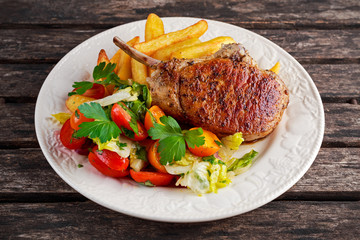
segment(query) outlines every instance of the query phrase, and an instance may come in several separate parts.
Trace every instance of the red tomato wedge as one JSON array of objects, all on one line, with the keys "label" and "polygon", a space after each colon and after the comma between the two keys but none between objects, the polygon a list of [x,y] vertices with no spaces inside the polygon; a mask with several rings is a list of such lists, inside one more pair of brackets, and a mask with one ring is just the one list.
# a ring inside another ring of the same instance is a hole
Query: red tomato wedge
[{"label": "red tomato wedge", "polygon": [[[111,116],[112,120],[116,123],[119,128],[123,127],[128,130],[133,131],[130,125],[131,117],[128,111],[132,111],[123,103],[122,102],[118,103],[115,103],[112,108],[111,112]],[[140,121],[137,121],[138,132],[139,133],[135,134],[135,137],[130,139],[137,141],[141,141],[147,138],[148,136],[147,132],[143,125]]]},{"label": "red tomato wedge", "polygon": [[[162,109],[155,105],[149,109],[149,113],[148,111],[145,116],[144,125],[146,129],[147,130],[148,130],[152,127],[154,127],[154,125],[153,120],[154,120],[158,123],[163,124],[160,122],[160,118],[163,116],[165,116],[165,114],[162,110]],[[154,118],[154,119],[151,118],[150,112]]]},{"label": "red tomato wedge", "polygon": [[85,142],[86,141],[86,137],[76,138],[73,137],[75,130],[71,128],[70,124],[70,120],[68,119],[64,124],[61,129],[60,132],[60,139],[62,143],[66,148],[71,149],[80,149]]},{"label": "red tomato wedge", "polygon": [[148,181],[152,183],[153,185],[158,186],[165,186],[170,184],[174,177],[174,176],[167,173],[157,172],[147,172],[143,171],[137,172],[131,169],[130,170],[130,175],[136,182],[140,183],[144,183]]},{"label": "red tomato wedge", "polygon": [[100,151],[99,149],[98,151],[98,146],[95,146],[89,154],[88,157],[90,163],[99,171],[103,174],[112,177],[122,177],[126,176],[130,173],[127,169],[129,165],[129,161],[128,158],[124,158],[117,154],[117,153],[104,149]]},{"label": "red tomato wedge", "polygon": [[[196,145],[194,148],[189,148],[189,151],[195,155],[201,157],[211,156],[212,155],[216,153],[220,148],[220,147],[215,141],[221,142],[220,141],[217,136],[213,133],[209,131],[203,129],[203,135],[200,136],[203,136],[205,139],[205,143],[201,146],[197,147]],[[198,128],[193,128],[189,130],[197,129]]]},{"label": "red tomato wedge", "polygon": [[84,114],[79,111],[79,109],[76,109],[74,113],[73,112],[70,118],[70,124],[73,129],[77,131],[78,130],[80,129],[79,125],[84,122],[90,122],[94,121],[94,119],[88,118],[85,117]]},{"label": "red tomato wedge", "polygon": [[149,161],[152,166],[160,172],[165,173],[167,173],[165,166],[160,163],[160,155],[157,150],[159,143],[158,145],[158,141],[153,143],[148,151],[148,152],[147,156]]},{"label": "red tomato wedge", "polygon": [[[82,94],[82,96],[91,97],[91,98],[100,99],[104,97],[106,92],[105,87],[101,84],[94,83],[92,88],[86,90],[86,92]],[[74,91],[78,89],[76,88],[75,88]]]}]

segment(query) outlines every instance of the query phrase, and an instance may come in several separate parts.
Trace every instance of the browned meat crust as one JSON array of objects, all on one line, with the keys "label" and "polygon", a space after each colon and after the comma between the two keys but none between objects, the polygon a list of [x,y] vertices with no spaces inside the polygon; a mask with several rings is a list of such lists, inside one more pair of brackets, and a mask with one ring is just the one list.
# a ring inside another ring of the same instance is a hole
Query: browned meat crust
[{"label": "browned meat crust", "polygon": [[180,82],[180,89],[179,94],[181,106],[185,115],[186,121],[195,126],[200,126],[213,132],[220,136],[229,135],[238,132],[242,132],[245,139],[248,141],[254,140],[268,135],[277,125],[281,119],[281,117],[288,104],[288,91],[284,84],[276,75],[269,71],[263,71],[254,66],[250,66],[245,63],[235,63],[229,59],[213,59],[186,68],[186,71],[182,71]]},{"label": "browned meat crust", "polygon": [[[148,81],[154,104],[163,109],[165,113],[172,116],[178,120],[194,126],[198,126],[211,131],[219,136],[223,136],[242,131],[245,141],[252,141],[266,136],[274,130],[280,121],[283,113],[289,103],[289,95],[288,90],[283,81],[273,72],[259,69],[247,52],[242,49],[236,51],[224,49],[222,54],[215,54],[213,58],[192,60],[181,60],[175,59],[158,65],[156,71]],[[246,52],[239,54],[242,50]]]}]

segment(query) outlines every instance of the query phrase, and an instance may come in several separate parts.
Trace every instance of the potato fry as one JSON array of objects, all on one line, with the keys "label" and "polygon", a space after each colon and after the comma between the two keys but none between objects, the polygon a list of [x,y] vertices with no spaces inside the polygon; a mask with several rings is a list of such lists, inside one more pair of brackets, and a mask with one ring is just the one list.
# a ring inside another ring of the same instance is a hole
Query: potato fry
[{"label": "potato fry", "polygon": [[171,59],[174,58],[182,59],[183,58],[187,59],[190,58],[198,58],[211,55],[217,51],[221,48],[222,44],[234,43],[235,42],[231,37],[221,36],[223,37],[218,37],[205,42],[194,45],[190,47],[184,48],[176,51],[171,54]]},{"label": "potato fry", "polygon": [[145,27],[145,40],[146,42],[158,37],[164,34],[164,25],[162,20],[156,14],[152,13],[148,15],[148,16]]},{"label": "potato fry", "polygon": [[115,73],[117,73],[120,67],[119,62],[122,51],[123,50],[119,49],[110,60],[110,62],[114,64],[115,62],[116,66],[114,70]]},{"label": "potato fry", "polygon": [[198,38],[203,35],[206,31],[208,27],[208,25],[206,21],[205,20],[201,20],[195,24],[184,29],[173,32],[168,33],[160,36],[147,42],[144,42],[136,44],[135,47],[138,50],[148,55],[151,55],[158,50],[164,47],[192,38]]},{"label": "potato fry", "polygon": [[270,69],[269,70],[277,74],[279,73],[280,69],[280,62],[278,62]]},{"label": "potato fry", "polygon": [[80,95],[73,95],[69,97],[68,98],[65,103],[66,107],[73,113],[80,105],[86,102],[92,101],[97,99],[87,97]]},{"label": "potato fry", "polygon": [[[152,13],[148,15],[148,16],[145,27],[145,41],[149,41],[160,36],[164,34],[164,25],[161,19],[155,14]],[[148,76],[152,75],[151,74],[154,70],[149,67],[147,67]]]},{"label": "potato fry", "polygon": [[[97,59],[97,64],[98,66],[101,62],[105,62],[107,66],[111,61],[108,57],[106,51],[103,49],[101,49],[99,53],[98,60]],[[111,84],[105,87],[105,96],[112,94],[114,87],[115,86]],[[113,56],[112,61],[117,61],[114,58],[117,53]],[[103,81],[105,79],[103,78],[99,80]]]},{"label": "potato fry", "polygon": [[148,67],[143,64],[132,58],[131,60],[131,64],[132,78],[135,82],[142,84],[147,84],[146,80]]},{"label": "potato fry", "polygon": [[106,62],[106,64],[110,63],[110,61],[107,55],[105,50],[103,49],[101,49],[99,53],[98,59],[97,61],[97,65],[98,65],[102,62]]},{"label": "potato fry", "polygon": [[185,48],[201,43],[201,41],[197,38],[191,38],[193,39],[188,39],[184,41],[177,43],[161,49],[155,52],[152,56],[154,58],[162,61],[169,60],[170,60],[170,58],[171,54],[181,49]]},{"label": "potato fry", "polygon": [[[117,73],[118,77],[122,80],[126,80],[132,77],[131,62],[131,57],[127,54],[121,50],[123,54],[121,54],[119,61],[119,65],[120,67]],[[130,46],[134,46],[135,44],[139,42],[139,36],[137,36],[135,37],[126,43]]]}]

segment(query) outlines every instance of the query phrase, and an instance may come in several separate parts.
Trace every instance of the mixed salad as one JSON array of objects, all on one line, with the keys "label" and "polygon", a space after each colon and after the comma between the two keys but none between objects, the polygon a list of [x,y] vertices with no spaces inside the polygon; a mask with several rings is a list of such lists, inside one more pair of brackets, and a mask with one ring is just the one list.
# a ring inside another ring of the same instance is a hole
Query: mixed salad
[{"label": "mixed salad", "polygon": [[90,163],[104,175],[116,178],[129,177],[141,184],[148,186],[181,186],[186,187],[198,194],[203,194],[213,192],[230,184],[233,177],[245,171],[250,167],[257,152],[252,150],[240,158],[231,157],[243,141],[241,132],[220,139],[213,133],[199,127],[187,129],[182,129],[177,121],[170,116],[166,116],[157,105],[151,106],[151,96],[147,86],[130,80],[123,81],[113,72],[117,64],[101,62],[93,69],[93,81],[75,82],[67,100],[66,105],[72,113],[60,113],[52,115],[63,124],[60,133],[60,140],[65,147],[87,156]]}]

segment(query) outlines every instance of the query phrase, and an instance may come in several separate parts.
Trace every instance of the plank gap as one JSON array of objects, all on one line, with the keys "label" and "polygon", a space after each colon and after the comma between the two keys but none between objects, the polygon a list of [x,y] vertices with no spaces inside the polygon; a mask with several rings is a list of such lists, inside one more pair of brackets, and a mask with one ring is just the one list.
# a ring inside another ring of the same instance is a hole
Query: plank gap
[{"label": "plank gap", "polygon": [[358,97],[353,98],[343,97],[325,97],[321,96],[322,102],[325,103],[343,103],[354,104],[356,105],[360,100],[360,96]]},{"label": "plank gap", "polygon": [[296,60],[302,64],[302,65],[307,64],[315,64],[320,65],[331,64],[335,65],[336,64],[360,64],[360,58],[297,58]]},{"label": "plank gap", "polygon": [[344,192],[329,192],[325,191],[325,192],[320,191],[318,192],[287,192],[285,193],[281,196],[276,199],[276,201],[290,201],[288,200],[295,201],[318,201],[322,202],[331,201],[359,201],[360,199],[360,192],[358,191]]},{"label": "plank gap", "polygon": [[37,193],[33,192],[35,193],[1,193],[0,196],[0,203],[46,203],[67,202],[84,202],[89,201],[87,198],[78,193]]},{"label": "plank gap", "polygon": [[4,142],[0,141],[0,149],[27,149],[38,148],[40,147],[37,141],[16,141]]},{"label": "plank gap", "polygon": [[4,96],[0,96],[0,98],[2,98],[5,104],[6,103],[36,103],[37,98],[35,97],[27,97],[23,96],[13,97]]},{"label": "plank gap", "polygon": [[[360,29],[360,24],[358,23],[320,23],[316,24],[310,23],[286,22],[274,22],[262,21],[244,22],[230,21],[224,20],[224,22],[245,28],[249,30],[261,30],[265,29],[276,30],[337,30],[353,30]],[[1,23],[0,26],[1,29],[60,29],[62,28],[78,30],[101,29],[106,30],[117,26],[136,21],[141,20],[136,18],[132,19],[128,18],[123,21],[120,21],[112,24],[106,23],[93,23],[89,24],[87,23],[83,24],[65,23],[54,24],[40,23]]]}]

